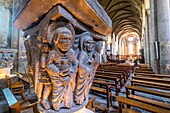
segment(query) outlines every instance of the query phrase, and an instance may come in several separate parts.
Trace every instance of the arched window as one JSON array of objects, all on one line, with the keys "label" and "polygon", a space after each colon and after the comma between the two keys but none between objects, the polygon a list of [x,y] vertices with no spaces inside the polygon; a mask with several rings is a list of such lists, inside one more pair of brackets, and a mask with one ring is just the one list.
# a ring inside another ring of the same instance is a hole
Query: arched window
[{"label": "arched window", "polygon": [[128,49],[128,53],[130,54],[134,54],[133,47],[133,43],[131,42],[129,42]]},{"label": "arched window", "polygon": [[125,55],[125,43],[123,39],[122,46],[122,55]]}]

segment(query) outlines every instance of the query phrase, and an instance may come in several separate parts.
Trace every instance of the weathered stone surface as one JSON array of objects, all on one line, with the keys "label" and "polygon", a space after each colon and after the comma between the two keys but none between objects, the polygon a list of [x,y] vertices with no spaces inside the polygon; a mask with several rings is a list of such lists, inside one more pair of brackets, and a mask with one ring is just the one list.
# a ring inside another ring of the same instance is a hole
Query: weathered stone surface
[{"label": "weathered stone surface", "polygon": [[8,46],[7,40],[9,29],[9,19],[10,13],[9,9],[6,9],[4,5],[3,7],[1,3],[0,4],[0,27],[1,25],[0,32],[0,40],[1,38],[0,43],[0,47],[3,48]]},{"label": "weathered stone surface", "polygon": [[0,0],[0,4],[6,7],[6,8],[10,8],[11,4],[12,4],[12,0]]},{"label": "weathered stone surface", "polygon": [[159,0],[157,0],[157,8],[158,24],[158,36],[160,43],[160,67],[161,71],[159,72],[164,73],[170,74],[170,68],[169,70],[170,60],[170,17],[169,0],[164,0],[163,2]]},{"label": "weathered stone surface", "polygon": [[[49,10],[56,5],[59,4],[66,9],[80,21],[84,24],[92,29],[96,32],[100,34],[105,35],[109,34],[111,31],[112,22],[111,21],[104,10],[101,7],[97,2],[98,1],[94,0],[91,4],[85,0],[74,1],[72,0],[51,0],[47,2],[45,2],[42,0],[36,1],[38,0],[30,0],[29,2],[23,10],[19,14],[14,22],[14,25],[21,30],[29,29],[30,28],[37,24],[42,18],[44,15],[44,14],[48,13]],[[25,18],[26,17],[28,18]]]},{"label": "weathered stone surface", "polygon": [[0,68],[11,68],[12,70],[13,66],[13,62],[17,51],[16,49],[8,49],[0,48]]}]

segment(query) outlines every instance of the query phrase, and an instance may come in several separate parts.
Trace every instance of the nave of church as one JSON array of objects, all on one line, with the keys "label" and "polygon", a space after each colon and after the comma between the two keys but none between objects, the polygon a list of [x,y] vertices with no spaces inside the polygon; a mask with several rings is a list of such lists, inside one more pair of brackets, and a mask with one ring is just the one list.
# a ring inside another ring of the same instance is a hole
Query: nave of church
[{"label": "nave of church", "polygon": [[82,113],[169,113],[170,111],[170,21],[170,0],[78,0],[51,0],[47,1],[41,0],[0,0],[0,66],[0,113]]}]

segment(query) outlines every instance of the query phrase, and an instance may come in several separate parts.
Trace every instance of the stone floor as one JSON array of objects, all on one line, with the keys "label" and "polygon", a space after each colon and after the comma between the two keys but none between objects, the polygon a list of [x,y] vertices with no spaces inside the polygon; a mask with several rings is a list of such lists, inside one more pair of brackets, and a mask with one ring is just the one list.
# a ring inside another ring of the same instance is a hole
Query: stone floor
[{"label": "stone floor", "polygon": [[[2,89],[5,88],[4,81],[1,80],[0,83],[1,81],[0,90],[0,113],[8,113],[8,106],[4,96],[2,92]],[[102,106],[106,106],[106,97],[105,99],[104,95],[89,94],[89,96],[90,98],[95,97],[96,97],[96,101],[94,102],[96,102],[102,105]],[[162,98],[155,96],[147,94],[144,94],[145,97],[146,95],[148,98],[152,98],[162,101],[166,103],[170,103],[170,99],[164,98]],[[109,109],[108,113],[118,113],[118,110],[116,109],[115,108],[118,107],[118,103],[113,101],[113,103],[112,103],[114,107],[113,109],[111,106]],[[118,94],[121,96],[125,96],[125,89],[124,87],[120,90],[122,91]],[[149,112],[136,108],[133,107],[133,109],[134,109],[142,113],[147,113]],[[26,97],[32,99],[37,97],[35,96],[37,95],[32,95],[28,97]],[[130,77],[129,79],[125,85],[130,85]],[[21,97],[19,96],[14,96],[18,99],[16,100],[21,100]],[[24,111],[21,113],[32,113],[29,111]],[[102,111],[98,110],[97,109],[96,113],[102,113]],[[28,89],[25,93],[25,95],[27,95],[29,91]],[[141,93],[135,93],[139,95],[143,95],[143,94]],[[133,73],[131,73],[131,76],[133,76]]]}]

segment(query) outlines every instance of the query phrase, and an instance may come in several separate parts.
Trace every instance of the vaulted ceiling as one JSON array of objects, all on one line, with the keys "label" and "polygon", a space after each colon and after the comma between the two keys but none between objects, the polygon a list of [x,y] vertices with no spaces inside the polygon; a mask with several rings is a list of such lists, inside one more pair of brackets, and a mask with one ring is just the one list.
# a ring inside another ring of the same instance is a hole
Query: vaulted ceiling
[{"label": "vaulted ceiling", "polygon": [[111,32],[114,32],[116,36],[120,37],[124,35],[124,34],[137,33],[141,38],[142,30],[142,6],[143,0],[98,0],[98,1],[103,7],[111,19],[113,24],[112,23],[113,31]]}]

